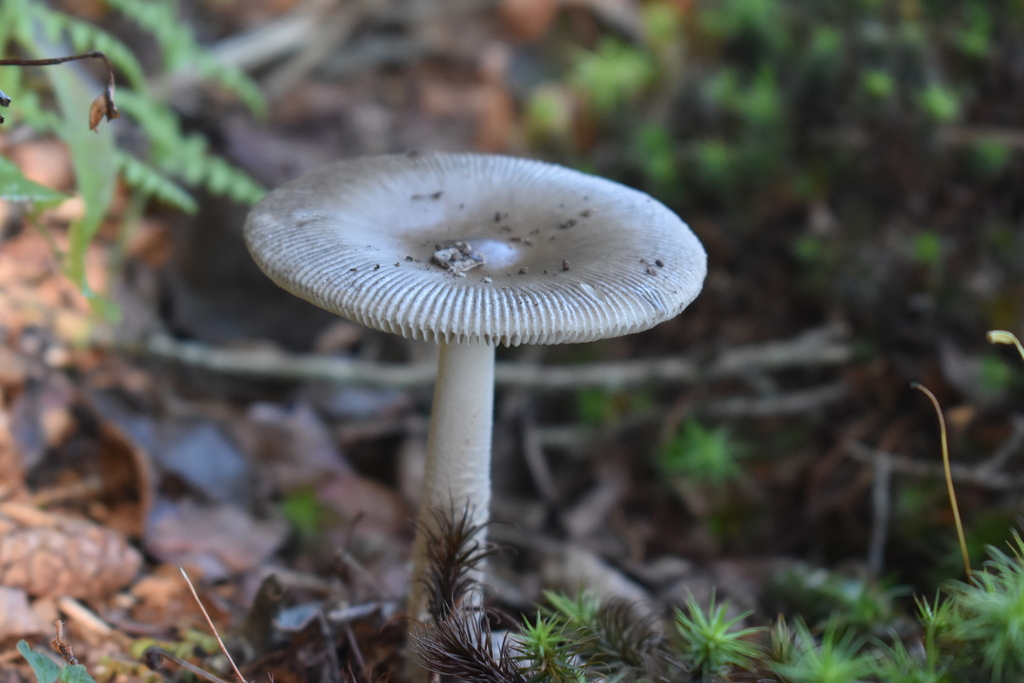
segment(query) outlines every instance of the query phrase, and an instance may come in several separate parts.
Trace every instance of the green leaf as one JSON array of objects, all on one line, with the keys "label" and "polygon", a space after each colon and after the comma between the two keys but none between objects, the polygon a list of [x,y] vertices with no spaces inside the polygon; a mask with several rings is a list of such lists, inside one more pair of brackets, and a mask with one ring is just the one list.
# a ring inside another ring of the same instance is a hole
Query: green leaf
[{"label": "green leaf", "polygon": [[85,215],[71,225],[69,233],[69,250],[65,267],[69,278],[80,288],[85,285],[84,263],[87,246],[96,233],[113,199],[117,176],[116,150],[111,126],[104,121],[93,133],[88,126],[88,114],[90,106],[97,93],[90,93],[75,72],[69,69],[53,68],[46,70],[63,114],[60,134],[70,148],[78,188],[85,202]]},{"label": "green leaf", "polygon": [[70,665],[61,669],[58,679],[59,683],[96,683],[92,676],[88,672],[84,665],[79,664],[77,665]]},{"label": "green leaf", "polygon": [[569,80],[587,96],[594,109],[600,114],[609,114],[612,110],[636,97],[656,79],[657,71],[650,55],[620,41],[610,38],[601,39],[595,51],[578,50],[573,57],[573,65]]},{"label": "green leaf", "polygon": [[20,640],[17,645],[18,650],[30,665],[36,677],[37,683],[54,683],[61,673],[60,667],[50,659],[44,655],[33,651],[29,646],[26,641]]},{"label": "green leaf", "polygon": [[66,198],[64,194],[28,179],[24,176],[19,168],[12,162],[4,157],[0,157],[0,199],[11,202],[28,202],[41,207],[52,206],[61,202]]}]

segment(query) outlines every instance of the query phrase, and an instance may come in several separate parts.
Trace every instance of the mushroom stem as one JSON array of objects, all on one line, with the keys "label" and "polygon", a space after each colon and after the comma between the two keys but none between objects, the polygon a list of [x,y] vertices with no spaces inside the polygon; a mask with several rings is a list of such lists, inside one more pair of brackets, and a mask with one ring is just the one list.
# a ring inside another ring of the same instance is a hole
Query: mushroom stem
[{"label": "mushroom stem", "polygon": [[[488,520],[491,490],[491,462],[495,347],[481,343],[441,343],[439,363],[428,438],[423,486],[421,493],[417,532],[412,555],[412,572],[407,614],[410,618],[424,623],[429,620],[427,600],[427,530],[437,532],[436,511],[459,514],[465,509],[472,524],[483,524]],[[485,532],[481,531],[478,541],[485,541]]]}]

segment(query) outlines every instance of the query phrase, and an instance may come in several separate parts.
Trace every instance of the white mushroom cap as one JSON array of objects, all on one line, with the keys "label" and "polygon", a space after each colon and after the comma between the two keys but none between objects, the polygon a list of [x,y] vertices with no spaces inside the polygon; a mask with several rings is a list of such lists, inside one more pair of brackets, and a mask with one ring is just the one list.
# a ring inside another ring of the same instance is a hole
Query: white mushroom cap
[{"label": "white mushroom cap", "polygon": [[[258,265],[279,285],[303,299],[369,327],[416,339],[508,345],[583,342],[637,332],[674,317],[698,295],[706,273],[706,255],[698,239],[674,213],[646,194],[611,181],[547,163],[503,156],[437,153],[356,158],[313,171],[272,191],[251,210],[245,226],[245,240]],[[438,249],[455,259],[455,243],[466,243],[485,263],[459,273],[431,262]]]}]

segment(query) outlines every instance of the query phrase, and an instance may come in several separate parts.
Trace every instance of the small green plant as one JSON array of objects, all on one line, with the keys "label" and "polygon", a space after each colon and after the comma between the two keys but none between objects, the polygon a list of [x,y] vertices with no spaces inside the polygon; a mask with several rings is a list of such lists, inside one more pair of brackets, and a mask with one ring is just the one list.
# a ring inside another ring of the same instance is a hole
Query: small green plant
[{"label": "small green plant", "polygon": [[794,645],[791,661],[772,664],[773,671],[792,683],[862,683],[874,671],[873,659],[861,650],[867,641],[849,629],[843,630],[834,621],[827,624],[818,643],[802,620],[795,623]]},{"label": "small green plant", "polygon": [[976,648],[985,670],[991,671],[993,681],[1017,681],[1024,677],[1024,542],[1015,531],[1010,553],[989,547],[990,559],[982,571],[975,572],[968,583],[956,582],[950,587],[958,608],[957,621],[950,630],[951,636]]},{"label": "small green plant", "polygon": [[37,683],[95,683],[94,679],[88,672],[85,666],[77,663],[70,663],[63,667],[58,665],[50,658],[31,649],[25,640],[20,640],[17,645],[17,649],[30,665]]},{"label": "small green plant", "polygon": [[949,88],[939,83],[932,83],[921,90],[917,99],[919,107],[934,123],[949,123],[959,117],[962,106],[961,102],[956,93]]},{"label": "small green plant", "polygon": [[879,647],[881,655],[876,661],[874,669],[874,677],[886,683],[953,683],[944,668],[938,669],[934,668],[910,652],[901,640],[893,634],[891,643],[880,643]]},{"label": "small green plant", "polygon": [[889,98],[894,92],[896,87],[896,83],[892,76],[884,69],[867,69],[862,73],[861,80],[861,87],[868,96],[876,100],[884,100]]},{"label": "small green plant", "polygon": [[585,640],[575,637],[570,627],[553,615],[546,616],[539,613],[532,623],[524,624],[521,631],[517,657],[521,663],[521,673],[530,681],[549,681],[553,683],[582,683],[586,680],[585,667],[581,665],[580,656],[587,644]]},{"label": "small green plant", "polygon": [[657,71],[651,56],[614,38],[604,38],[594,51],[579,50],[575,55],[569,81],[582,92],[598,114],[607,116],[617,107],[635,97],[654,81]]},{"label": "small green plant", "polygon": [[725,427],[711,428],[704,427],[696,419],[690,418],[684,422],[678,432],[660,452],[657,461],[659,469],[666,475],[672,477],[682,477],[696,483],[707,483],[720,486],[741,477],[742,471],[739,460],[743,451],[742,445],[736,442]]},{"label": "small green plant", "polygon": [[[845,612],[862,610],[860,599],[830,600],[829,616],[809,626],[800,615],[791,622],[780,616],[765,636],[763,628],[736,628],[747,614],[729,618],[727,604],[713,600],[704,609],[691,597],[675,614],[672,637],[666,637],[650,620],[638,617],[629,605],[619,602],[605,604],[584,592],[573,597],[547,592],[547,605],[497,648],[479,609],[458,598],[476,588],[464,581],[434,581],[437,603],[446,605],[434,623],[418,634],[414,646],[432,672],[484,683],[598,683],[666,680],[682,683],[722,682],[737,674],[765,677],[772,674],[783,683],[994,683],[1021,680],[1024,675],[1024,542],[1016,534],[1009,553],[989,548],[990,562],[964,583],[954,583],[932,601],[917,598],[918,634],[908,636],[905,621],[901,630],[903,640],[888,626],[870,638],[871,624],[859,624]],[[455,520],[443,526],[448,551],[435,557],[435,575],[468,577],[481,555]],[[861,616],[891,624],[892,615],[874,613]]]},{"label": "small green plant", "polygon": [[916,236],[914,242],[913,249],[915,260],[922,264],[930,266],[934,266],[938,265],[942,256],[942,246],[940,238],[936,233],[928,231],[923,231]]},{"label": "small green plant", "polygon": [[331,516],[330,510],[319,500],[314,491],[304,489],[289,494],[278,506],[281,513],[303,540],[314,539],[327,524]]},{"label": "small green plant", "polygon": [[905,588],[862,577],[849,576],[822,568],[814,568],[799,564],[787,568],[774,575],[766,592],[766,596],[773,608],[786,613],[798,615],[813,628],[820,628],[832,620],[838,627],[849,628],[860,634],[884,634],[895,622],[897,615],[895,601],[909,592]]},{"label": "small green plant", "polygon": [[675,627],[680,639],[680,653],[688,668],[705,680],[715,676],[720,676],[732,668],[748,668],[761,652],[757,644],[746,639],[761,633],[764,629],[755,627],[738,629],[737,625],[749,616],[750,611],[731,618],[727,617],[728,601],[716,605],[713,592],[706,612],[692,595],[688,597],[685,611],[676,608]]}]

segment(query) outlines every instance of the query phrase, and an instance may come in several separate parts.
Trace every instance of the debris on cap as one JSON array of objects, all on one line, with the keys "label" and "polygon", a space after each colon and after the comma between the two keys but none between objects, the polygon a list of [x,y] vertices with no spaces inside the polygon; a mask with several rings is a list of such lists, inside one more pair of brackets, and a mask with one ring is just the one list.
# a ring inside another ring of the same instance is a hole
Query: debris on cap
[{"label": "debris on cap", "polygon": [[485,264],[485,257],[474,251],[467,242],[455,242],[452,246],[443,248],[438,245],[431,258],[431,262],[447,270],[457,277],[464,277],[464,272]]}]

